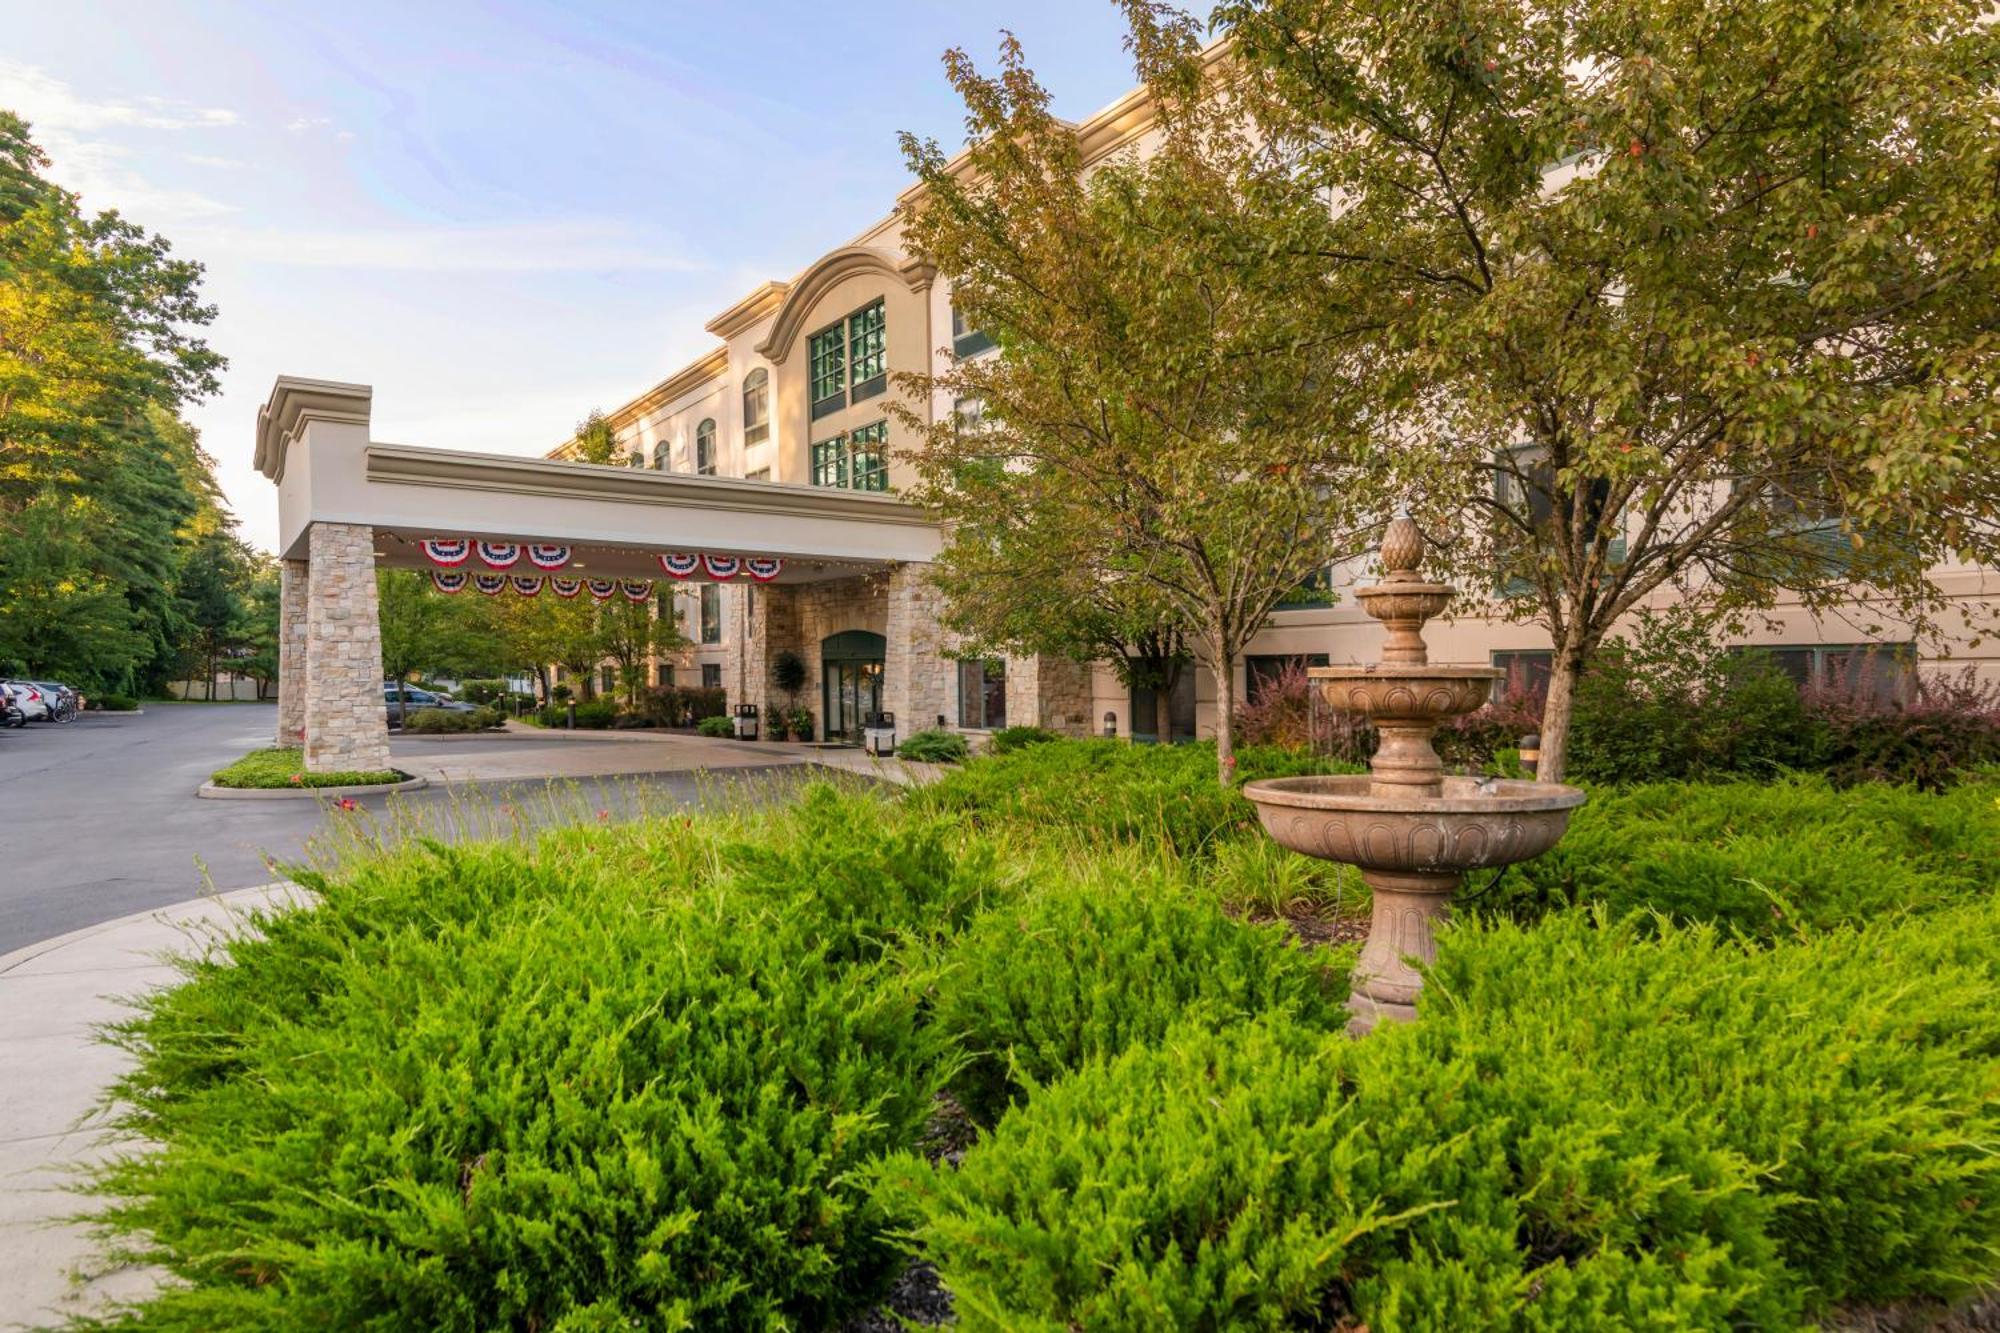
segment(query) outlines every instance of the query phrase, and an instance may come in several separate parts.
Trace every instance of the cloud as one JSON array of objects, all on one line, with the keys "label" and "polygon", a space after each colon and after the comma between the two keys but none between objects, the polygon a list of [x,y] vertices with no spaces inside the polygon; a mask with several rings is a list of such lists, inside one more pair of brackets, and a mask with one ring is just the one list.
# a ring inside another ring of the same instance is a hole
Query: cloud
[{"label": "cloud", "polygon": [[187,249],[225,251],[235,260],[280,265],[382,271],[457,272],[557,272],[702,271],[706,266],[690,260],[670,238],[615,220],[580,218],[479,223],[401,224],[334,230],[292,230],[277,228],[211,227],[187,235]]},{"label": "cloud", "polygon": [[31,65],[0,59],[0,104],[24,116],[41,131],[87,133],[123,128],[171,131],[232,127],[242,123],[236,112],[227,108],[206,107],[150,96],[133,101],[87,99],[64,82]]},{"label": "cloud", "polygon": [[243,168],[248,164],[240,159],[223,156],[190,153],[182,155],[183,160],[193,165],[226,170]]}]

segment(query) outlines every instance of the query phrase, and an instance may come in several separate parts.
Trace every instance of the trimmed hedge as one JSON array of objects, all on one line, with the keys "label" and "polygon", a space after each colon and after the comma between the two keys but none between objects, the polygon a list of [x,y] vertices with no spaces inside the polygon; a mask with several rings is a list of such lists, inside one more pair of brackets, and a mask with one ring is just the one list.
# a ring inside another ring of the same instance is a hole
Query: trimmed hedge
[{"label": "trimmed hedge", "polygon": [[403,731],[413,734],[442,734],[475,732],[499,728],[506,722],[506,714],[498,708],[480,707],[468,712],[435,708],[420,709],[409,714],[402,724]]},{"label": "trimmed hedge", "polygon": [[122,1035],[139,1064],[120,1084],[121,1126],[161,1146],[102,1171],[111,1222],[185,1283],[160,1289],[126,1324],[133,1328],[402,1327],[427,1329],[829,1327],[877,1296],[899,1263],[860,1168],[886,1151],[914,1144],[951,1064],[941,1031],[923,1021],[923,976],[891,951],[983,902],[991,866],[953,856],[936,830],[886,821],[873,801],[816,790],[771,846],[715,845],[695,856],[655,833],[633,834],[613,873],[575,853],[578,834],[549,837],[537,849],[508,844],[412,850],[343,877],[301,876],[322,902],[225,946],[226,963],[190,963],[188,985],[155,995]]},{"label": "trimmed hedge", "polygon": [[949,945],[937,985],[934,1019],[970,1057],[953,1088],[974,1119],[990,1124],[1011,1101],[1093,1061],[1115,1056],[1134,1044],[1155,1044],[1177,1023],[1194,1022],[1217,1028],[1280,1009],[1336,1031],[1346,1023],[1346,954],[1313,956],[1290,944],[1281,926],[1249,926],[1227,917],[1212,895],[1158,872],[1134,878],[1120,869],[1051,884],[1021,903],[1005,905],[978,918]]},{"label": "trimmed hedge", "polygon": [[1657,913],[1679,921],[1709,921],[1757,938],[1773,938],[1944,906],[2000,888],[2000,782],[1973,783],[1936,794],[1876,784],[1837,789],[1823,778],[1797,777],[1777,783],[1661,784],[1594,792],[1553,851],[1509,871],[1490,895],[1474,896],[1467,906],[1524,920],[1573,904],[1601,904],[1614,916]]},{"label": "trimmed hedge", "polygon": [[1025,724],[1001,728],[991,733],[988,743],[988,754],[1003,754],[1029,746],[1062,739],[1058,733],[1043,727]]},{"label": "trimmed hedge", "polygon": [[895,744],[898,757],[915,762],[946,764],[964,763],[970,756],[969,745],[963,735],[935,728],[916,731]]},{"label": "trimmed hedge", "polygon": [[723,716],[709,716],[701,719],[696,728],[700,735],[713,738],[721,738],[734,737],[735,727],[733,719]]},{"label": "trimmed hedge", "polygon": [[320,788],[390,784],[405,781],[409,775],[393,769],[356,771],[310,772],[305,770],[303,751],[297,747],[272,747],[253,751],[212,774],[209,781],[217,787],[236,789]]},{"label": "trimmed hedge", "polygon": [[881,1192],[952,1289],[967,1329],[1350,1327],[1401,1329],[1792,1326],[1798,1313],[1850,1303],[1957,1299],[1993,1281],[2000,1244],[2000,982],[1994,964],[2000,906],[1992,898],[1927,921],[1836,933],[1808,944],[1757,950],[1703,928],[1652,933],[1570,914],[1530,931],[1509,925],[1449,932],[1418,1023],[1351,1042],[1283,1015],[1217,1032],[1194,1026],[1038,1090],[949,1172],[900,1154],[881,1170]]}]

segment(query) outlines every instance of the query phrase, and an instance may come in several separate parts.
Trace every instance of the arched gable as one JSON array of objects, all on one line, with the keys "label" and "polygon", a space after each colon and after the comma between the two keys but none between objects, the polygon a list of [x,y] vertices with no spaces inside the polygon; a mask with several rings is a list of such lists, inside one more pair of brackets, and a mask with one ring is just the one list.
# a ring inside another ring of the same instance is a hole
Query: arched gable
[{"label": "arched gable", "polygon": [[790,285],[772,323],[769,335],[756,349],[759,355],[774,363],[785,361],[819,300],[836,285],[852,277],[874,273],[895,279],[914,294],[928,290],[935,273],[934,267],[916,260],[900,260],[880,249],[852,245],[828,254]]}]

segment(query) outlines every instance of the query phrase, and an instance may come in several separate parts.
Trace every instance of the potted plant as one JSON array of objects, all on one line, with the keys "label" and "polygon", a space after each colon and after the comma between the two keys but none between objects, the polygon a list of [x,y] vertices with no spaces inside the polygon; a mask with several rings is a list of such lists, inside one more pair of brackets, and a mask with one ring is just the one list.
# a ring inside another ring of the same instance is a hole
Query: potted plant
[{"label": "potted plant", "polygon": [[766,706],[764,726],[767,738],[774,741],[785,741],[789,739],[789,714],[786,710],[772,706]]},{"label": "potted plant", "polygon": [[809,710],[797,705],[790,710],[788,720],[790,731],[797,740],[810,742],[813,738],[814,720]]}]

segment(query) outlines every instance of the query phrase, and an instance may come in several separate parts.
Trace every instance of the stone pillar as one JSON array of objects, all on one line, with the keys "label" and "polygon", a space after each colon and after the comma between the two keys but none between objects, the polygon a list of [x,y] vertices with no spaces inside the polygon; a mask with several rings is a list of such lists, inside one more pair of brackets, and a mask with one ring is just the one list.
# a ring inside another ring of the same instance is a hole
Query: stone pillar
[{"label": "stone pillar", "polygon": [[306,630],[304,723],[306,769],[312,772],[378,770],[390,767],[386,713],[382,693],[383,672],[372,528],[366,525],[317,522],[310,527]]},{"label": "stone pillar", "polygon": [[942,626],[943,596],[929,581],[927,563],[907,563],[893,566],[887,574],[887,618],[883,692],[883,708],[896,714],[898,734],[904,736],[936,725],[939,714],[950,720],[956,713],[949,700],[956,677],[956,662],[946,656],[945,632]]},{"label": "stone pillar", "polygon": [[1007,721],[1014,725],[1037,725],[1067,736],[1093,735],[1091,667],[1052,656],[1009,657],[1007,661]]},{"label": "stone pillar", "polygon": [[275,742],[279,747],[297,747],[303,744],[305,729],[305,702],[308,565],[305,560],[281,560],[281,600],[278,645],[278,718]]}]

